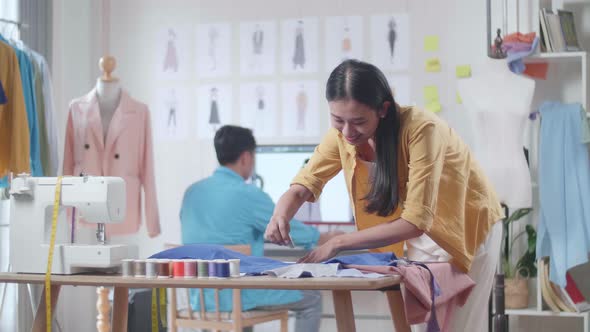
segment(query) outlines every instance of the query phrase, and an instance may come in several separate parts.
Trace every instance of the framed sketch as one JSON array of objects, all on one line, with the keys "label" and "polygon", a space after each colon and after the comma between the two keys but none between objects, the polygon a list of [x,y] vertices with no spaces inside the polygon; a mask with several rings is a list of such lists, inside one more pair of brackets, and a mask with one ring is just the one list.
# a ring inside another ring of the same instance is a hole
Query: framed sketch
[{"label": "framed sketch", "polygon": [[245,22],[240,24],[240,74],[244,76],[267,75],[273,75],[276,71],[276,53],[277,31],[277,23],[274,21],[259,21],[255,22]]},{"label": "framed sketch", "polygon": [[282,73],[286,74],[305,73],[313,73],[318,71],[318,50],[319,46],[318,39],[318,19],[313,17],[294,19],[286,20],[281,22],[281,65]]},{"label": "framed sketch", "polygon": [[275,83],[263,82],[253,82],[240,85],[240,125],[252,129],[255,137],[273,137],[277,136],[278,119],[277,88]]},{"label": "framed sketch", "polygon": [[371,17],[370,27],[371,45],[371,58],[374,65],[385,71],[405,71],[409,69],[410,61],[410,30],[409,18],[407,14],[392,14],[388,15],[376,15]]},{"label": "framed sketch", "polygon": [[349,59],[355,59],[364,60],[363,21],[362,16],[339,16],[337,17],[327,17],[326,21],[325,42],[324,40],[325,50],[325,66],[327,71],[330,72],[339,64],[343,61]]},{"label": "framed sketch", "polygon": [[213,24],[199,24],[196,29],[196,64],[197,76],[205,78],[215,78],[229,76],[231,72],[231,29],[229,23],[215,23]]},{"label": "framed sketch", "polygon": [[231,85],[227,84],[208,84],[197,87],[197,134],[198,138],[204,139],[213,138],[216,131],[222,126],[231,122],[233,105],[232,92]]}]

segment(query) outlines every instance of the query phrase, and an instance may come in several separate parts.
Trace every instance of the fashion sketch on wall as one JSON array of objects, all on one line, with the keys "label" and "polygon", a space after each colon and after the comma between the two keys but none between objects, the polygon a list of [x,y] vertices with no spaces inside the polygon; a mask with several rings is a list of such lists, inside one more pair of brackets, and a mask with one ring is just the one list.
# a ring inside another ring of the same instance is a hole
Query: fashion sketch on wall
[{"label": "fashion sketch on wall", "polygon": [[281,84],[282,112],[282,135],[287,136],[314,137],[319,136],[319,124],[320,116],[318,107],[319,97],[319,85],[317,81],[296,81],[292,82],[285,82]]},{"label": "fashion sketch on wall", "polygon": [[185,139],[188,134],[188,119],[187,104],[189,103],[186,89],[181,87],[159,88],[156,94],[156,102],[157,108],[154,123],[158,140],[176,141]]},{"label": "fashion sketch on wall", "polygon": [[305,55],[303,21],[299,20],[295,29],[295,37],[294,52],[292,61],[294,70],[296,70],[299,66],[302,70],[305,66]]},{"label": "fashion sketch on wall", "polygon": [[229,23],[216,23],[212,24],[201,24],[196,27],[196,67],[198,76],[210,78],[228,76],[231,71],[231,29]]},{"label": "fashion sketch on wall", "polygon": [[188,35],[190,30],[181,26],[163,27],[158,30],[156,38],[157,54],[156,62],[154,66],[159,78],[166,79],[180,79],[185,78],[189,70],[188,66],[189,60],[189,50],[187,46],[189,41]]},{"label": "fashion sketch on wall", "polygon": [[283,73],[309,73],[316,72],[318,68],[318,18],[301,18],[299,19],[286,20],[281,23],[281,50],[282,58],[281,60]]},{"label": "fashion sketch on wall", "polygon": [[326,21],[325,42],[326,46],[325,51],[325,68],[329,73],[339,64],[344,60],[353,59],[357,59],[362,60],[364,55],[363,52],[363,20],[361,16],[341,16],[339,17],[327,17]]},{"label": "fashion sketch on wall", "polygon": [[253,82],[240,85],[240,124],[251,129],[256,137],[275,137],[277,130],[277,91],[276,84],[263,82]]},{"label": "fashion sketch on wall", "polygon": [[197,87],[197,132],[198,138],[206,139],[213,138],[216,131],[222,126],[230,123],[233,103],[231,87],[229,84],[210,84]]},{"label": "fashion sketch on wall", "polygon": [[416,104],[412,98],[411,90],[411,81],[408,75],[387,75],[386,77],[391,88],[393,92],[394,99],[399,105],[404,106],[410,106]]},{"label": "fashion sketch on wall", "polygon": [[209,123],[211,126],[213,131],[216,132],[221,122],[220,120],[219,113],[219,109],[217,97],[218,95],[218,91],[216,87],[212,87],[210,90],[209,101],[210,108]]},{"label": "fashion sketch on wall", "polygon": [[370,28],[372,59],[372,63],[384,70],[397,71],[407,70],[409,67],[410,33],[409,28],[409,16],[406,14],[393,14],[389,15],[379,15],[371,16]]},{"label": "fashion sketch on wall", "polygon": [[171,27],[168,31],[168,40],[167,44],[166,53],[163,65],[163,71],[167,71],[169,70],[174,72],[178,72],[178,57],[176,47],[176,32]]},{"label": "fashion sketch on wall", "polygon": [[245,76],[266,75],[271,75],[275,73],[276,67],[276,60],[275,55],[276,53],[277,25],[275,21],[258,21],[254,22],[245,22],[240,24],[240,73]]}]

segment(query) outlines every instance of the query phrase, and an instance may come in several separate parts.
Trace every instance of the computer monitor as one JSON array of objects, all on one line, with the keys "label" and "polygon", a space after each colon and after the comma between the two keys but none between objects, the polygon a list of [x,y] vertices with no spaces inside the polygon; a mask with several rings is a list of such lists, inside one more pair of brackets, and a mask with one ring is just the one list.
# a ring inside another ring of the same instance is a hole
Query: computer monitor
[{"label": "computer monitor", "polygon": [[[316,145],[261,145],[256,148],[256,173],[262,180],[263,189],[272,199],[276,203],[282,194],[288,189],[293,178],[304,165],[305,161],[310,158]],[[308,223],[352,223],[353,219],[348,193],[343,173],[342,171],[328,182],[324,188],[319,200],[319,204],[306,203],[294,217]]]}]

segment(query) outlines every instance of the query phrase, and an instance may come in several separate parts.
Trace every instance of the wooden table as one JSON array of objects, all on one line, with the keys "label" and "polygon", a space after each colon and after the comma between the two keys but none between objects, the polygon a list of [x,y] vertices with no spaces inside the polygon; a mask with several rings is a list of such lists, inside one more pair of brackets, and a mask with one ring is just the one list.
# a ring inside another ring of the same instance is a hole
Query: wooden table
[{"label": "wooden table", "polygon": [[[56,305],[61,286],[93,286],[114,287],[114,296],[112,326],[112,332],[127,332],[128,302],[128,288],[191,288],[195,287],[225,289],[229,288],[242,289],[274,289],[297,290],[332,290],[338,332],[356,332],[351,294],[352,290],[374,291],[388,289],[400,284],[401,280],[400,276],[390,276],[377,279],[343,278],[313,278],[289,279],[264,276],[221,279],[160,279],[128,278],[112,275],[52,275],[51,298],[52,308]],[[402,298],[399,291],[387,290],[386,292],[396,332],[403,332],[410,331],[406,321]],[[0,273],[0,283],[13,283],[44,284],[44,274]],[[45,291],[43,291],[42,299],[38,308],[33,327],[34,332],[44,331],[45,325]]]}]

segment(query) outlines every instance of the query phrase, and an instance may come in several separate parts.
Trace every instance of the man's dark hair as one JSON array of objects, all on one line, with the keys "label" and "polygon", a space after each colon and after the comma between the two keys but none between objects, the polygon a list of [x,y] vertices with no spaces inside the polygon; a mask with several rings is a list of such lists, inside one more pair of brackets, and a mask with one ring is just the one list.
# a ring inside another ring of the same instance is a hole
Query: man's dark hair
[{"label": "man's dark hair", "polygon": [[233,163],[237,161],[242,153],[246,151],[254,152],[256,145],[255,139],[251,130],[246,128],[230,125],[224,125],[216,133],[214,139],[214,144],[218,161],[221,165],[225,165]]}]

